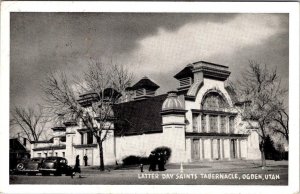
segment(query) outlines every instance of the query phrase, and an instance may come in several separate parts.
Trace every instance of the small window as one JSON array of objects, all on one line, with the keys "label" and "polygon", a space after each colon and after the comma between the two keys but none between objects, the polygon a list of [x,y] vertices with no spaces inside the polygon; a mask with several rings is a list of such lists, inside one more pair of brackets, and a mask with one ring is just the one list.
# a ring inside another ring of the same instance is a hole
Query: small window
[{"label": "small window", "polygon": [[49,155],[47,153],[43,153],[45,154],[45,158],[46,157]]},{"label": "small window", "polygon": [[197,114],[193,114],[193,119],[192,117],[193,121],[193,132],[198,132],[198,115]]},{"label": "small window", "polygon": [[218,132],[218,119],[217,121],[218,117],[214,115],[210,115],[209,118],[210,124],[209,122],[210,128],[210,132]]},{"label": "small window", "polygon": [[146,95],[150,96],[154,96],[155,95],[155,91],[151,90],[146,90]]},{"label": "small window", "polygon": [[201,126],[202,132],[206,132],[207,130],[206,125],[207,127],[206,120],[206,115],[202,115],[201,118]]},{"label": "small window", "polygon": [[234,133],[234,117],[229,117],[229,129],[230,133]]},{"label": "small window", "polygon": [[220,132],[222,133],[226,133],[226,117],[225,116],[221,116],[220,119],[221,123],[220,124]]},{"label": "small window", "polygon": [[91,132],[87,132],[87,144],[92,144],[93,142],[93,133]]},{"label": "small window", "polygon": [[58,154],[59,153],[55,152],[55,156],[58,156]]},{"label": "small window", "polygon": [[180,87],[188,86],[192,84],[192,78],[190,77],[185,77],[187,78],[182,78],[179,80],[180,84]]},{"label": "small window", "polygon": [[136,96],[140,96],[144,95],[144,88],[140,88],[142,89],[137,89],[136,92]]},{"label": "small window", "polygon": [[41,157],[41,153],[38,153],[38,157]]},{"label": "small window", "polygon": [[81,133],[81,144],[84,144],[84,135],[85,134]]}]

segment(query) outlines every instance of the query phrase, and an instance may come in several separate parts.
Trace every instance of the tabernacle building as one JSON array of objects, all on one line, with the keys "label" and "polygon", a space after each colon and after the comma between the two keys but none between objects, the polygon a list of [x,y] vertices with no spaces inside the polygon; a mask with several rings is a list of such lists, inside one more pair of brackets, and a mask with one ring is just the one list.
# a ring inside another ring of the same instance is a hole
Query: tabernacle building
[{"label": "tabernacle building", "polygon": [[[159,86],[150,79],[145,77],[131,87],[127,88],[127,93],[124,101],[114,106],[113,110],[117,117],[128,122],[121,125],[116,122],[113,129],[109,130],[108,138],[103,143],[105,164],[121,163],[123,158],[131,155],[147,157],[153,149],[164,145],[172,149],[172,153],[169,162],[174,163],[208,160],[260,159],[259,138],[255,127],[255,122],[242,119],[243,103],[237,101],[234,91],[224,85],[230,74],[228,67],[203,61],[199,61],[188,65],[173,77],[178,80],[179,86],[176,91],[171,91],[166,94],[155,95]],[[99,149],[95,139],[90,131],[86,129],[80,121],[70,121],[62,123],[58,123],[53,129],[53,142],[32,144],[31,157],[61,156],[66,157],[71,165],[75,163],[75,156],[79,154],[83,163],[83,156],[88,155],[88,165],[99,165]],[[97,99],[94,92],[80,96],[80,100],[86,103],[82,106],[89,107],[89,102]]]}]

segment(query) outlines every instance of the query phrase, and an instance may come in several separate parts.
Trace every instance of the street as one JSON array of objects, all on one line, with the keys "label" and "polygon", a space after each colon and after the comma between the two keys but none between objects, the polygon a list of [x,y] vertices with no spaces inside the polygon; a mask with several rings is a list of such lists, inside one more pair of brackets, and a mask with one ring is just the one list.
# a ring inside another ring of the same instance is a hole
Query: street
[{"label": "street", "polygon": [[148,172],[148,165],[144,166],[144,172],[140,172],[139,166],[134,166],[123,168],[107,170],[101,173],[96,167],[82,167],[81,179],[78,174],[73,178],[64,175],[60,176],[44,176],[38,175],[34,176],[18,175],[10,175],[10,184],[100,184],[107,185],[105,184],[127,185],[132,184],[143,185],[147,184],[154,185],[223,185],[288,185],[288,161],[267,161],[267,166],[264,170],[260,166],[260,161],[233,161],[221,162],[217,161],[209,162],[210,161],[187,164],[183,164],[181,172],[181,168],[180,164],[170,164],[166,166],[167,170],[163,171]]}]

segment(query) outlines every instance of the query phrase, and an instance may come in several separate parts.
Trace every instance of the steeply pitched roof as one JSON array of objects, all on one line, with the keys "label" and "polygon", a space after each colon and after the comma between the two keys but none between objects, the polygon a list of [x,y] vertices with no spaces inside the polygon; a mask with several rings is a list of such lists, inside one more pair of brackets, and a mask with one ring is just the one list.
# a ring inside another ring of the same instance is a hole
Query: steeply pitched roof
[{"label": "steeply pitched roof", "polygon": [[161,86],[159,86],[148,78],[149,77],[144,77],[129,89],[133,90],[140,89],[140,88],[153,89],[155,90],[159,88]]},{"label": "steeply pitched roof", "polygon": [[228,66],[212,63],[204,61],[199,61],[187,65],[186,67],[174,76],[174,78],[179,79],[189,77],[193,77],[193,71],[198,69],[204,72],[204,76],[206,77],[223,80],[224,82],[230,74],[230,73],[228,70]]},{"label": "steeply pitched roof", "polygon": [[115,136],[128,135],[132,135],[157,132],[162,132],[162,118],[160,114],[163,102],[167,98],[167,94],[163,94],[165,95],[161,95],[142,100],[134,101],[118,104],[113,107],[116,118],[115,127]]},{"label": "steeply pitched roof", "polygon": [[193,66],[189,65],[187,66],[182,70],[173,77],[177,79],[188,77],[193,77],[192,67]]}]

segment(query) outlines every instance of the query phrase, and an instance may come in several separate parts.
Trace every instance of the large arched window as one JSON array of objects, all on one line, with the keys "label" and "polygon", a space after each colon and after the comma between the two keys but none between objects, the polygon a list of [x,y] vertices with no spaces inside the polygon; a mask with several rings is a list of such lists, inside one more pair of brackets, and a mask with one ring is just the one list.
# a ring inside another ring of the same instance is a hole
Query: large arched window
[{"label": "large arched window", "polygon": [[226,108],[230,107],[229,106],[225,99],[217,92],[209,92],[209,93],[205,95],[203,100],[202,101],[201,106],[202,104],[202,109],[207,110],[216,110]]}]

